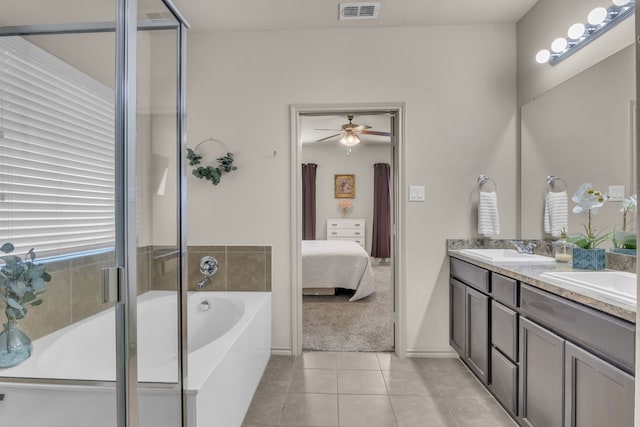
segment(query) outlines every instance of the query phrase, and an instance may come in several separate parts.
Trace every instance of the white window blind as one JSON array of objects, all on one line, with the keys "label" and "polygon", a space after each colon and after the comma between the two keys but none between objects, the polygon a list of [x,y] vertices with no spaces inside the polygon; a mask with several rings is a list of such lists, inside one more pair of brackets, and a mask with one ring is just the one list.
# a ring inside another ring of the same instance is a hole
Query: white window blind
[{"label": "white window blind", "polygon": [[112,247],[115,239],[114,196],[114,91],[101,83],[24,39],[16,37],[0,37],[0,245],[11,241],[16,247],[16,253],[24,253],[33,247],[39,257],[69,254]]}]

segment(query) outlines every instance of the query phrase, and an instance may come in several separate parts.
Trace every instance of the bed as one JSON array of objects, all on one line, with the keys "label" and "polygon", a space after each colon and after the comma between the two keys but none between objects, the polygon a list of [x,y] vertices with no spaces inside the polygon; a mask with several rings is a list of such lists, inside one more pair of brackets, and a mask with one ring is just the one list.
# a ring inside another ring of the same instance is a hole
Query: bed
[{"label": "bed", "polygon": [[339,288],[356,290],[350,301],[355,301],[367,297],[375,292],[374,275],[370,259],[367,252],[357,243],[353,241],[331,240],[302,240],[302,275],[303,289],[307,295],[310,289],[323,289],[332,290]]}]

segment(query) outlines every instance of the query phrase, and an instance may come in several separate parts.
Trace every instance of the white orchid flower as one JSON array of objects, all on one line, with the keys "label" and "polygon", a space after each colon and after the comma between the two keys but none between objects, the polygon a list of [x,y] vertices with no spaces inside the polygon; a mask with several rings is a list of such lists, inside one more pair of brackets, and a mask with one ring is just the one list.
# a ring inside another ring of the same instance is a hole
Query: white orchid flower
[{"label": "white orchid flower", "polygon": [[573,212],[579,214],[586,215],[590,213],[593,214],[597,213],[598,208],[602,207],[608,198],[606,194],[593,189],[592,183],[583,183],[578,189],[571,200],[577,204],[573,209]]}]

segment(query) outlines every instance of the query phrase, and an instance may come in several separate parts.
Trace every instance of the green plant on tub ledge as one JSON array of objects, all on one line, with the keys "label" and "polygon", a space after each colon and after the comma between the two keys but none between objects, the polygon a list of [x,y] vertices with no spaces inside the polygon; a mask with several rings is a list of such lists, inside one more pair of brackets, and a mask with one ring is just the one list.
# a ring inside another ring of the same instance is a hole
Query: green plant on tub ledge
[{"label": "green plant on tub ledge", "polygon": [[217,185],[220,183],[223,173],[228,173],[237,170],[237,167],[233,165],[234,159],[233,153],[227,153],[226,155],[216,159],[218,163],[218,167],[208,166],[200,166],[203,156],[197,153],[192,148],[187,148],[187,153],[186,157],[188,161],[189,166],[198,166],[191,172],[195,177],[211,181],[213,185]]},{"label": "green plant on tub ledge", "polygon": [[4,255],[0,256],[0,260],[4,261],[4,265],[0,269],[0,299],[4,302],[7,321],[0,335],[0,368],[7,368],[18,364],[30,357],[32,350],[32,344],[28,337],[17,328],[17,322],[25,317],[29,308],[40,305],[42,301],[40,295],[46,291],[46,283],[50,281],[51,277],[45,270],[45,266],[34,262],[36,255],[33,249],[29,250],[24,259],[11,253],[15,249],[13,244],[5,243],[0,249]]},{"label": "green plant on tub ledge", "polygon": [[605,269],[605,250],[597,247],[609,238],[609,234],[601,230],[596,230],[592,223],[593,216],[597,213],[599,208],[603,206],[608,197],[605,193],[594,189],[591,183],[584,183],[578,189],[571,200],[577,205],[573,207],[573,212],[587,217],[587,223],[584,225],[585,233],[566,234],[566,232],[562,232],[562,238],[575,246],[573,250],[573,267],[596,270]]}]

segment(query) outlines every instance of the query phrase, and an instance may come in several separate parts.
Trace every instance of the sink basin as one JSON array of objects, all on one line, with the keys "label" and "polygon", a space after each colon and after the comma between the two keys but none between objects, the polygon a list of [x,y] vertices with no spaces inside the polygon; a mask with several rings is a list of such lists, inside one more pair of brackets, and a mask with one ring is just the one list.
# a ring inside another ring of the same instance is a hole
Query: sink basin
[{"label": "sink basin", "polygon": [[617,271],[605,271],[575,272],[546,272],[541,274],[542,277],[555,280],[576,287],[592,290],[625,302],[632,304],[636,304],[636,274]]},{"label": "sink basin", "polygon": [[464,249],[460,251],[465,254],[471,255],[489,262],[535,263],[544,263],[555,262],[554,258],[533,254],[525,254],[517,252],[515,249]]}]

